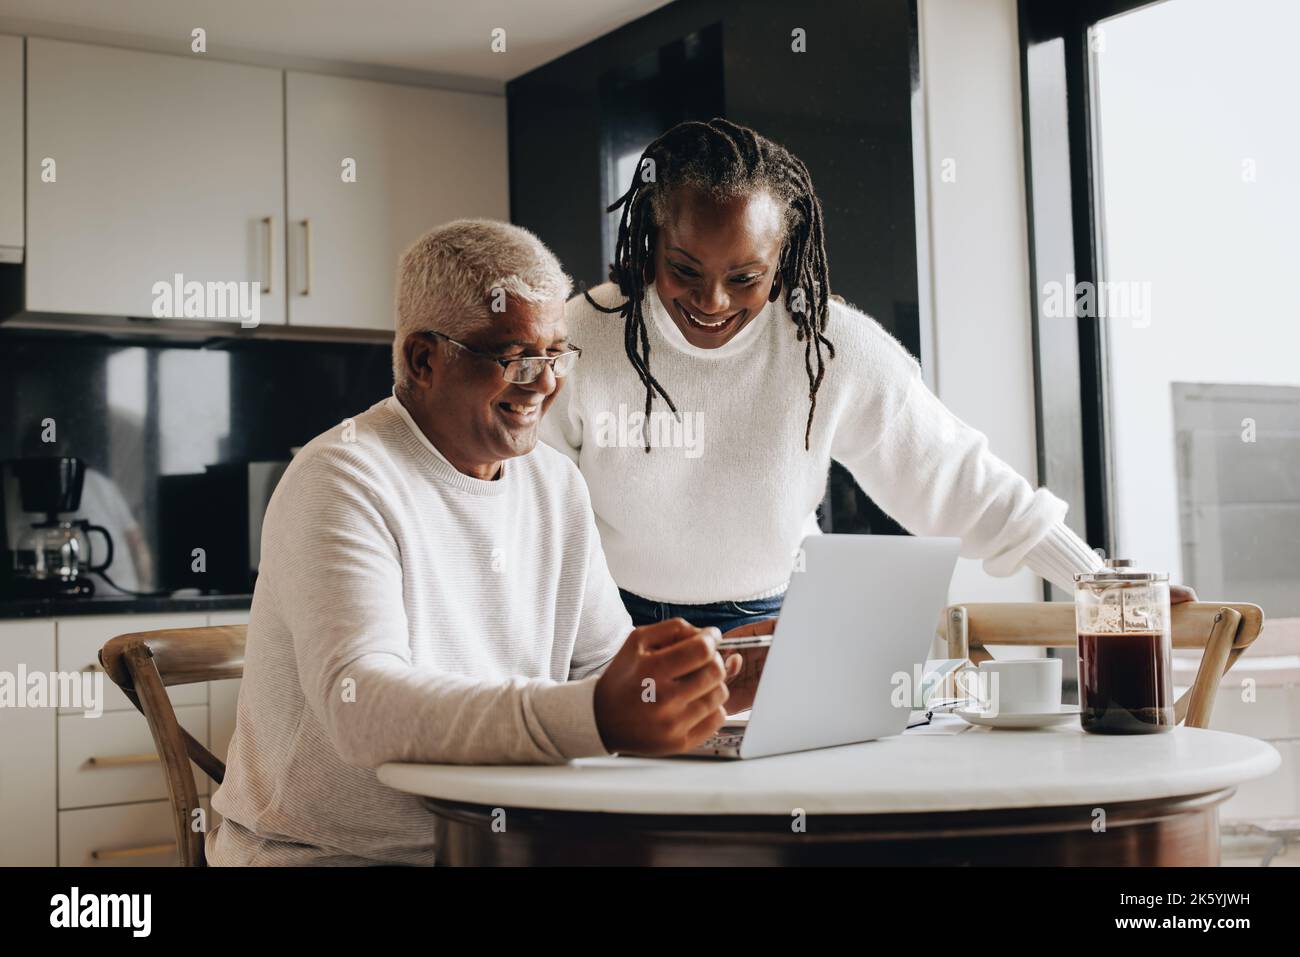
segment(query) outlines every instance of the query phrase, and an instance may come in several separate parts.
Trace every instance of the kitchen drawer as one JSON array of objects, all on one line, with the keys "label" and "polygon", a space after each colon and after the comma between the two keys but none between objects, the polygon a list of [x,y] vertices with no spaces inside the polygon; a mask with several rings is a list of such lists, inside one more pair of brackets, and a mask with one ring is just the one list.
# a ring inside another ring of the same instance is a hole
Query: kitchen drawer
[{"label": "kitchen drawer", "polygon": [[[147,723],[142,715],[133,711],[106,713],[95,719],[78,714],[62,715],[58,720],[59,808],[64,809],[163,799],[168,797],[165,779]],[[179,723],[202,744],[208,744],[208,711],[206,706],[188,706],[175,709]],[[192,764],[200,795],[208,793],[209,778]],[[126,758],[128,763],[117,765],[97,763],[101,761]]]},{"label": "kitchen drawer", "polygon": [[[59,813],[59,865],[65,867],[102,866],[124,867],[139,866],[178,866],[171,807],[167,800],[135,804],[64,811]],[[205,798],[200,804],[208,811],[210,829],[212,825],[209,804]]]},{"label": "kitchen drawer", "polygon": [[[156,615],[99,616],[59,619],[57,625],[57,645],[58,667],[60,671],[82,671],[88,668],[99,669],[98,652],[109,639],[122,634],[163,629],[202,627],[207,625],[207,614],[163,614]],[[168,692],[174,706],[206,704],[208,689],[205,682],[170,687]],[[104,676],[103,711],[135,711],[134,707],[110,679]],[[76,713],[75,709],[60,709],[61,714]]]}]

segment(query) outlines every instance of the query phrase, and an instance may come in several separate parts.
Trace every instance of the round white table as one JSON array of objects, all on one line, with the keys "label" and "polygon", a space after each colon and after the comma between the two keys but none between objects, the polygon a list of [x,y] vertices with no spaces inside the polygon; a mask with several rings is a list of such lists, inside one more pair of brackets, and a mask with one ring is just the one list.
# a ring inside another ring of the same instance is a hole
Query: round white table
[{"label": "round white table", "polygon": [[901,735],[853,745],[743,761],[614,757],[585,759],[558,766],[470,766],[387,764],[377,772],[386,785],[424,797],[434,815],[444,859],[449,863],[922,863],[1218,864],[1218,807],[1241,782],[1269,774],[1281,764],[1277,751],[1265,742],[1240,735],[1182,727],[1161,735],[1095,736],[1072,727],[1031,731],[971,729],[956,735]]}]

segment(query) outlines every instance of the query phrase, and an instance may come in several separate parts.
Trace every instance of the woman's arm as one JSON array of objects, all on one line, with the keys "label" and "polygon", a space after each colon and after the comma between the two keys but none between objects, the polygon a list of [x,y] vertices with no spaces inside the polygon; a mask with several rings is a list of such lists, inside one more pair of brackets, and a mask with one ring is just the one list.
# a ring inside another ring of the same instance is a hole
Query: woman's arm
[{"label": "woman's arm", "polygon": [[844,416],[831,453],[849,469],[866,494],[913,534],[960,537],[962,557],[982,559],[987,573],[1002,578],[1025,566],[1063,588],[1073,588],[1072,574],[1102,567],[1102,559],[1063,522],[1069,506],[1045,488],[1037,488],[989,450],[986,436],[957,417],[930,391],[917,368],[903,380],[904,397],[883,429],[855,410]]}]

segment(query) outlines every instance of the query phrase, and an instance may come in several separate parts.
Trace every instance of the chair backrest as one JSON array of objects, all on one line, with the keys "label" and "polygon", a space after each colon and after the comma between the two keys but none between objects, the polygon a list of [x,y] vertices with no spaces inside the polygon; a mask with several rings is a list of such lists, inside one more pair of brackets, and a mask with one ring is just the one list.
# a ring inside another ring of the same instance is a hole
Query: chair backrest
[{"label": "chair backrest", "polygon": [[247,626],[231,625],[130,633],[111,638],[100,651],[99,658],[105,672],[144,716],[148,724],[164,770],[171,804],[181,866],[205,866],[204,837],[206,826],[197,828],[199,804],[190,762],[194,762],[219,785],[224,777],[224,764],[180,726],[166,688],[175,685],[242,677]]},{"label": "chair backrest", "polygon": [[[1203,654],[1193,685],[1175,702],[1175,719],[1190,727],[1208,728],[1219,681],[1262,631],[1264,620],[1263,610],[1255,604],[1201,601],[1175,604],[1171,608],[1171,632],[1173,648],[1203,648]],[[972,603],[949,605],[940,621],[940,636],[946,640],[949,658],[968,658],[975,663],[992,658],[986,646],[1077,647],[1077,637],[1074,602],[1044,602],[1036,603]]]}]

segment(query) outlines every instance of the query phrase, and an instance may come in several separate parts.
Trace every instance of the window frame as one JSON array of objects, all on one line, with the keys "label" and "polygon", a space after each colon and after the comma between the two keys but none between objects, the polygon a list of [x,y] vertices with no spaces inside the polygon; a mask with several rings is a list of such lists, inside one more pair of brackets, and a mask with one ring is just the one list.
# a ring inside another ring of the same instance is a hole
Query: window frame
[{"label": "window frame", "polygon": [[[1073,276],[1076,283],[1100,281],[1104,267],[1100,209],[1100,171],[1096,163],[1095,73],[1090,59],[1089,30],[1100,21],[1166,0],[1018,0],[1022,108],[1038,466],[1040,481],[1071,506],[1066,522],[1092,546],[1114,556],[1117,545],[1113,462],[1108,425],[1110,404],[1108,332],[1105,321],[1079,317],[1071,330],[1062,319],[1042,317],[1042,280]],[[1072,597],[1046,581],[1044,598],[1071,601]]]}]

